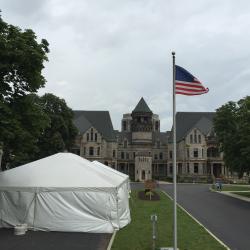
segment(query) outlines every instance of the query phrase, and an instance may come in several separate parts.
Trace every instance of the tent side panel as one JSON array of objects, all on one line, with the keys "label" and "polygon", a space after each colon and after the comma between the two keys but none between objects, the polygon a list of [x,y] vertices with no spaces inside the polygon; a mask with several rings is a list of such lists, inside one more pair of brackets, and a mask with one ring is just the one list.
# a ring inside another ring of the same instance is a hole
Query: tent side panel
[{"label": "tent side panel", "polygon": [[121,186],[119,187],[118,192],[118,211],[120,228],[124,227],[125,226],[130,223],[131,219],[130,214],[129,202],[129,198],[128,183],[126,182]]},{"label": "tent side panel", "polygon": [[34,225],[36,229],[41,230],[58,231],[81,232],[111,233],[112,233],[114,229],[110,215],[110,210],[112,210],[109,200],[110,200],[110,193],[104,192],[99,192],[90,191],[86,192],[82,191],[66,191],[62,192],[46,192],[37,194],[37,198]]},{"label": "tent side panel", "polygon": [[32,228],[34,216],[33,218],[34,206],[34,199],[35,195],[34,193],[17,191],[3,191],[1,192],[0,205],[0,227],[13,227],[18,224],[26,223],[30,228],[31,226]]}]

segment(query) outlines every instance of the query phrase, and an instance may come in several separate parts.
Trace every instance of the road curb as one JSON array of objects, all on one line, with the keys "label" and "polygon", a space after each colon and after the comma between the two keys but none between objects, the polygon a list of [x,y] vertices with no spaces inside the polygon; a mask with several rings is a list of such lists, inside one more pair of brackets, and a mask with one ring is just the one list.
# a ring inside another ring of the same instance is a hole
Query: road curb
[{"label": "road curb", "polygon": [[[179,204],[177,202],[178,207],[181,209],[187,214],[197,223],[206,231],[217,241],[224,247],[228,250],[231,250],[228,246],[217,237],[208,229],[200,222],[194,217],[183,207]],[[166,191],[161,190],[169,199],[173,201],[173,199],[170,195],[165,192]]]},{"label": "road curb", "polygon": [[107,250],[111,250],[111,248],[113,244],[113,242],[115,238],[117,230],[115,230],[112,235],[111,240],[110,238],[109,244],[107,248]]}]

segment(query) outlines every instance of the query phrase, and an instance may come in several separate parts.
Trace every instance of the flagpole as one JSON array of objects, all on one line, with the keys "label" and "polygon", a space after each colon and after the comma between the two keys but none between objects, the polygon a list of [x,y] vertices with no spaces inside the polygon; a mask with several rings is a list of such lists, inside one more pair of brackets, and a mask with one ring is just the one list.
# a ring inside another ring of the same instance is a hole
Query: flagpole
[{"label": "flagpole", "polygon": [[172,52],[173,62],[173,189],[174,197],[173,202],[174,208],[173,206],[174,214],[174,228],[173,232],[174,236],[174,250],[177,250],[177,209],[176,205],[177,201],[176,186],[176,107],[175,88],[175,52]]}]

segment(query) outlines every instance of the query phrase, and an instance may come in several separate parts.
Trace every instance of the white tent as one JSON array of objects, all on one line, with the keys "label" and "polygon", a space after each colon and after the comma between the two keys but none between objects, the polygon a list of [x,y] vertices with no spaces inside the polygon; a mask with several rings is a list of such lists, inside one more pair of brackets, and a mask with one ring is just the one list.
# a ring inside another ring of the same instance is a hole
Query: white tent
[{"label": "white tent", "polygon": [[118,179],[119,178],[122,182],[122,180],[126,180],[127,186],[128,193],[129,192],[131,192],[129,176],[125,174],[110,167],[103,164],[98,161],[94,161],[91,163],[94,163],[97,167],[99,169],[104,173],[110,176],[111,175]]},{"label": "white tent", "polygon": [[104,171],[107,167],[97,168],[97,164],[92,163],[82,157],[69,153],[59,153],[48,157],[44,158],[10,170],[5,171],[0,173],[0,227],[12,227],[18,224],[27,223],[28,227],[37,230],[87,232],[110,233],[127,225],[130,221],[130,215],[128,197],[128,176],[123,176],[110,172]]}]

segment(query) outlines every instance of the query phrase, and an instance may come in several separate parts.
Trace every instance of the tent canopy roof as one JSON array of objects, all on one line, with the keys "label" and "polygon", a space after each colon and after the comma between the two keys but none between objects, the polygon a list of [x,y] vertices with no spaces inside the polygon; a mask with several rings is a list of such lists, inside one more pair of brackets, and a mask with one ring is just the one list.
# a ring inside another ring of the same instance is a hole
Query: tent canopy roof
[{"label": "tent canopy roof", "polygon": [[0,173],[0,189],[5,187],[34,188],[36,187],[49,189],[54,188],[112,188],[120,186],[125,181],[125,177],[123,178],[117,175],[107,175],[106,171],[103,171],[101,165],[98,170],[95,164],[77,155],[70,153],[57,153],[57,154],[32,162],[13,169],[8,170]]}]

